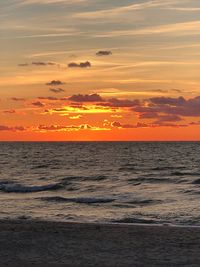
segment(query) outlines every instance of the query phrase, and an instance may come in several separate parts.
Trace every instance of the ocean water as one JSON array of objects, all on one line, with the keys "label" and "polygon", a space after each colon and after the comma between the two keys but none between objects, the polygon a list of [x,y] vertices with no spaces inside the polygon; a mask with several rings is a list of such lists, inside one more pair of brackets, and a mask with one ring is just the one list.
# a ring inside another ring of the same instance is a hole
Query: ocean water
[{"label": "ocean water", "polygon": [[180,225],[200,225],[200,142],[35,142],[0,142],[0,199],[1,205],[0,219],[8,218],[35,219],[62,221],[97,222],[150,223],[158,224],[166,223]]}]

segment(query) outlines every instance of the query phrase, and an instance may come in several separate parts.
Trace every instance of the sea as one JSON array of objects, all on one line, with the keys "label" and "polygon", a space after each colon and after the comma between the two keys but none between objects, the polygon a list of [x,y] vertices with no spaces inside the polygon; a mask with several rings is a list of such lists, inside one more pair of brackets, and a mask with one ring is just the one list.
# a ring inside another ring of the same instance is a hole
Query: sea
[{"label": "sea", "polygon": [[84,222],[164,224],[200,226],[200,142],[0,142],[0,219],[20,219],[25,220],[34,219],[38,220]]}]

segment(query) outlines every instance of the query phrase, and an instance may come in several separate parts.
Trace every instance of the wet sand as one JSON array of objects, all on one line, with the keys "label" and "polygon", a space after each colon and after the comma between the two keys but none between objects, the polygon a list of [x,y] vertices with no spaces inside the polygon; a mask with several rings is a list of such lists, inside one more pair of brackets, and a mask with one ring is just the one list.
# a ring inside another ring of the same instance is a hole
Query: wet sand
[{"label": "wet sand", "polygon": [[111,266],[115,267],[138,266],[200,266],[200,228],[194,227],[183,227],[165,226],[143,225],[107,224],[87,224],[55,222],[17,220],[15,221],[8,220],[6,221],[0,221],[0,266],[19,266],[23,267],[36,266],[53,266],[88,267],[92,266],[97,267]]}]

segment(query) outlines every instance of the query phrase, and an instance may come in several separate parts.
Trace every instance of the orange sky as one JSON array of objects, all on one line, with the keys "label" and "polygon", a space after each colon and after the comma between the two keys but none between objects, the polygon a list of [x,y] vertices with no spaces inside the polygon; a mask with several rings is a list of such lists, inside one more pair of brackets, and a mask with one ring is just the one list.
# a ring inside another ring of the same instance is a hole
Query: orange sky
[{"label": "orange sky", "polygon": [[196,0],[173,1],[149,0],[110,0],[106,1],[90,0],[9,0],[0,3],[1,17],[2,22],[0,28],[1,50],[0,109],[0,141],[17,140],[43,140],[48,141],[91,140],[142,140],[200,140],[200,44],[200,22],[199,17],[200,3]]}]

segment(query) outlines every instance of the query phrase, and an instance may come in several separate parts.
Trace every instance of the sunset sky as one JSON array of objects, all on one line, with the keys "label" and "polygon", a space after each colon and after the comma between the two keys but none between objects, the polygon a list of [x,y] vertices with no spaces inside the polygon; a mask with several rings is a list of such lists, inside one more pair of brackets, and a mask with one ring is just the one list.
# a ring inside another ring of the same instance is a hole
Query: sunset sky
[{"label": "sunset sky", "polygon": [[0,81],[0,140],[134,140],[200,140],[200,0],[194,0],[57,0],[2,0],[0,4],[0,46],[1,50]]}]

